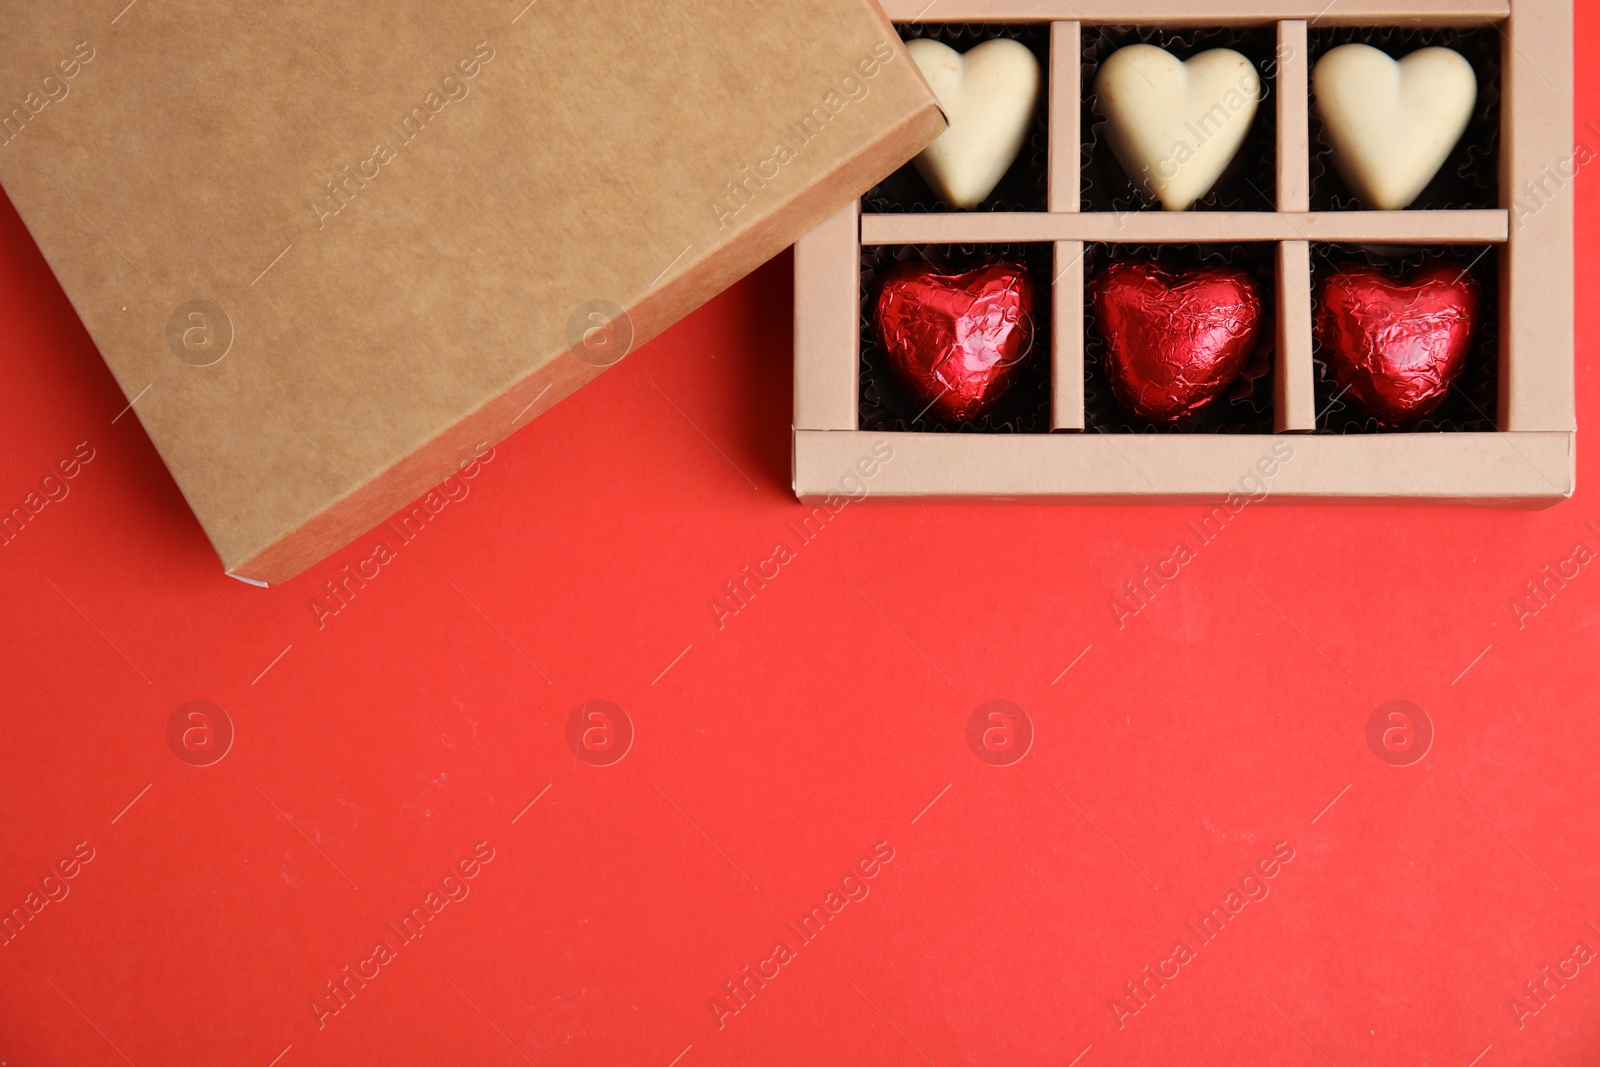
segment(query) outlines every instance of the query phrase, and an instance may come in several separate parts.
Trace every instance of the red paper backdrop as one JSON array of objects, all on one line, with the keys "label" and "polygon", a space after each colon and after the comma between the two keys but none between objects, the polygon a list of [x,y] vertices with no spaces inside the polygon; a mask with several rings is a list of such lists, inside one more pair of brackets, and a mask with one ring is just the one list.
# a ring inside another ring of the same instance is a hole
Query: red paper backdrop
[{"label": "red paper backdrop", "polygon": [[[1122,628],[1108,605],[1126,580],[1167,555],[1199,507],[849,506],[720,627],[709,605],[805,513],[789,494],[789,258],[782,257],[502,446],[409,544],[381,528],[288,586],[262,591],[228,580],[30,239],[8,204],[0,215],[0,505],[17,505],[84,441],[94,456],[0,557],[4,745],[0,747],[0,909],[40,907],[0,949],[0,1064],[164,1063],[899,1064],[1550,1064],[1600,1061],[1600,936],[1600,728],[1594,716],[1600,571],[1593,563],[1522,620],[1509,605],[1582,542],[1600,549],[1595,450],[1583,451],[1577,499],[1542,513],[1462,508],[1251,507]],[[1391,767],[1368,746],[1368,720],[1391,699],[1417,704],[1436,735],[1419,763]],[[1025,708],[1032,747],[1009,767],[981,762],[967,742],[974,710],[995,699]],[[1597,422],[1595,257],[1580,254],[1579,420]],[[331,615],[311,604],[382,537],[396,556]],[[198,767],[177,758],[223,730],[235,733],[221,761]],[[576,759],[568,720],[594,699],[625,710],[588,723]],[[193,699],[215,710],[169,745],[169,720]],[[1597,234],[1588,174],[1579,179],[1580,249]],[[1596,112],[1596,68],[1580,66],[1579,125]],[[431,902],[420,937],[404,941],[394,928]],[[812,941],[792,929],[818,906],[829,919]],[[1594,52],[1596,19],[1580,6],[1580,54]],[[1218,905],[1228,921],[1207,941],[1193,929]]]}]

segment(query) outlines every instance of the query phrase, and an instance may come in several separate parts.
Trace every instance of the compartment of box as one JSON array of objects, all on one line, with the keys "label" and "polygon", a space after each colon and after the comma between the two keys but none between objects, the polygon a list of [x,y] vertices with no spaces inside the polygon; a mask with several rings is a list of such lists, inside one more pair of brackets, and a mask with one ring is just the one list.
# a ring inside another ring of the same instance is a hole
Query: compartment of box
[{"label": "compartment of box", "polygon": [[[862,250],[860,292],[860,393],[857,408],[860,429],[885,432],[1047,433],[1052,427],[1052,246],[1047,243],[869,247]],[[1017,379],[987,414],[967,423],[953,423],[940,419],[927,405],[914,399],[889,367],[875,323],[875,306],[884,275],[899,263],[923,261],[941,270],[963,272],[996,258],[1022,263],[1033,281],[1036,298],[1032,345]]]},{"label": "compartment of box", "polygon": [[[1278,309],[1276,246],[1269,244],[1176,244],[1142,245],[1091,244],[1085,245],[1084,274],[1083,382],[1085,430],[1121,434],[1272,433],[1274,429],[1274,367],[1277,361]],[[1225,267],[1243,271],[1253,279],[1262,305],[1258,338],[1253,354],[1238,378],[1216,399],[1196,413],[1172,423],[1152,424],[1129,411],[1115,398],[1106,369],[1107,344],[1097,321],[1094,297],[1095,282],[1110,265],[1118,261],[1153,262],[1174,273],[1202,267]]]},{"label": "compartment of box", "polygon": [[1314,335],[1312,356],[1316,372],[1317,433],[1328,434],[1416,433],[1487,433],[1496,430],[1500,359],[1500,254],[1495,246],[1361,246],[1312,245],[1312,323],[1318,322],[1320,282],[1328,275],[1346,266],[1372,267],[1400,280],[1419,270],[1442,264],[1471,276],[1479,286],[1479,316],[1466,366],[1440,406],[1413,425],[1400,428],[1380,426],[1377,419],[1353,406],[1327,367],[1320,339]]},{"label": "compartment of box", "polygon": [[[1308,56],[1310,68],[1333,48],[1354,43],[1370,45],[1397,60],[1426,47],[1446,47],[1463,55],[1478,76],[1478,96],[1466,131],[1440,170],[1408,210],[1485,210],[1500,207],[1501,54],[1505,39],[1490,25],[1473,28],[1357,27],[1313,27],[1307,32]],[[1312,211],[1364,210],[1333,165],[1332,153],[1312,95],[1309,110],[1310,157],[1309,162],[1310,202]]]},{"label": "compartment of box", "polygon": [[[1274,211],[1277,206],[1277,86],[1279,44],[1276,24],[1195,28],[1084,24],[1081,29],[1082,55],[1080,73],[1082,157],[1081,210],[1118,212],[1161,210],[1152,195],[1129,177],[1104,136],[1105,119],[1096,111],[1094,83],[1101,66],[1115,51],[1133,44],[1153,44],[1185,62],[1199,53],[1220,48],[1235,50],[1250,59],[1261,82],[1261,94],[1248,132],[1237,154],[1211,191],[1194,204],[1193,211]],[[1206,138],[1214,133],[1210,129],[1199,131]]]},{"label": "compartment of box", "polygon": [[[931,38],[963,54],[987,40],[1010,38],[1028,47],[1040,64],[1041,98],[1035,110],[1026,142],[995,190],[974,210],[992,212],[1041,212],[1048,209],[1050,139],[1051,135],[1051,45],[1048,23],[994,24],[915,22],[895,25],[903,41]],[[866,193],[862,200],[863,211],[877,213],[908,213],[949,212],[955,210],[934,191],[912,163],[907,163]]]}]

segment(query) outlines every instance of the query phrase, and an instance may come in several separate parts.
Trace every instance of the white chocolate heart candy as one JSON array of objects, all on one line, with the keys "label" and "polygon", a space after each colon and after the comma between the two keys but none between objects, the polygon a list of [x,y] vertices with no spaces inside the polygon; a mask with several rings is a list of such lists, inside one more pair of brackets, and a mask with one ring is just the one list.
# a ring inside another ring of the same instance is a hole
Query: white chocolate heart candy
[{"label": "white chocolate heart candy", "polygon": [[952,206],[970,211],[990,195],[1015,160],[1024,143],[1040,94],[1041,76],[1037,59],[1027,47],[1012,39],[994,39],[978,45],[963,55],[936,41],[919,39],[908,42],[908,50],[935,94],[950,123],[949,128],[914,160],[917,168],[936,193]]},{"label": "white chocolate heart candy", "polygon": [[1410,206],[1437,174],[1461,138],[1471,118],[1477,97],[1477,79],[1469,63],[1458,53],[1442,47],[1423,48],[1397,62],[1379,49],[1360,44],[1347,44],[1329,51],[1315,66],[1312,77],[1317,111],[1326,131],[1336,169],[1353,192],[1369,209],[1396,210]]},{"label": "white chocolate heart candy", "polygon": [[1107,121],[1106,136],[1123,168],[1135,184],[1147,189],[1166,210],[1185,211],[1212,189],[1240,148],[1251,125],[1263,89],[1252,61],[1231,49],[1209,49],[1184,62],[1153,45],[1137,44],[1119,49],[1103,63],[1095,79],[1096,108]]}]

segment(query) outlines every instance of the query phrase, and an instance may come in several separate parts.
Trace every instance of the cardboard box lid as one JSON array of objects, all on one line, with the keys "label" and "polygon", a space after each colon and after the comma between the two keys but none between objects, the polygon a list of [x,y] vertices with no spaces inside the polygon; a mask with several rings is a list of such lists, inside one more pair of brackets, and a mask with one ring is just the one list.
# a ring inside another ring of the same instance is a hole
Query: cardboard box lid
[{"label": "cardboard box lid", "polygon": [[0,0],[0,179],[232,575],[283,582],[372,526],[773,255],[919,151],[943,129],[943,116],[892,28],[871,0],[476,0],[365,5],[276,0],[244,8],[214,0]]}]

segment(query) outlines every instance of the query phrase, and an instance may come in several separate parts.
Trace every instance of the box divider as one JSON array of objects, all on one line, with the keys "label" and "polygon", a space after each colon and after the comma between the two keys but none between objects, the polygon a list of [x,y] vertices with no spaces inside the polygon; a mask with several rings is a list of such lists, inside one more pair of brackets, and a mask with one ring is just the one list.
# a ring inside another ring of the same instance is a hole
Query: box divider
[{"label": "box divider", "polygon": [[1304,241],[1286,241],[1277,248],[1276,302],[1276,348],[1274,421],[1277,432],[1309,432],[1315,430],[1315,394],[1311,311],[1312,307],[1310,245]]},{"label": "box divider", "polygon": [[795,366],[794,422],[796,429],[855,430],[858,424],[860,281],[859,201],[854,201],[795,244],[794,362]]},{"label": "box divider", "polygon": [[[1516,227],[1501,261],[1502,329],[1497,422],[1503,430],[1572,430],[1575,426],[1573,232],[1575,160],[1572,89],[1573,81],[1572,12],[1570,3],[1519,3],[1502,49],[1502,145],[1501,204],[1517,211]],[[1582,139],[1592,147],[1589,130]]]},{"label": "box divider", "polygon": [[1048,209],[1052,212],[1076,212],[1080,210],[1081,166],[1081,139],[1080,126],[1081,104],[1081,27],[1077,21],[1054,22],[1051,28],[1049,84],[1049,144]]},{"label": "box divider", "polygon": [[1240,491],[1239,479],[1268,457],[1280,460],[1268,499],[1271,503],[1335,498],[1345,504],[1374,501],[1469,500],[1543,507],[1571,494],[1573,434],[1565,432],[1311,435],[1288,437],[1266,434],[1199,434],[1184,436],[1181,448],[1166,434],[971,434],[796,431],[795,488],[802,500],[816,500],[838,490],[838,478],[879,442],[891,442],[895,459],[883,465],[868,498],[871,502],[979,499],[1069,499],[1079,502],[1149,503],[1220,499]]},{"label": "box divider", "polygon": [[1084,246],[1081,241],[1056,242],[1054,252],[1054,278],[1051,301],[1053,308],[1052,353],[1052,430],[1084,430],[1084,309],[1085,305]]},{"label": "box divider", "polygon": [[1277,132],[1277,209],[1281,212],[1309,212],[1309,65],[1307,24],[1303,19],[1279,22],[1275,77]]},{"label": "box divider", "polygon": [[[943,22],[1032,22],[1075,19],[1085,23],[1184,27],[1219,25],[1263,24],[1283,18],[1309,20],[1325,26],[1372,26],[1376,25],[1443,26],[1480,25],[1509,18],[1512,0],[1335,0],[1209,0],[1203,5],[1178,3],[1173,0],[938,0],[936,5],[924,0],[883,0],[883,10],[893,22],[911,22],[931,17]],[[1561,31],[1570,43],[1570,24]]]},{"label": "box divider", "polygon": [[1349,211],[1310,213],[1236,212],[1138,212],[1024,213],[987,212],[866,215],[861,223],[864,246],[937,243],[1001,243],[1038,240],[1137,243],[1199,243],[1303,240],[1332,243],[1499,244],[1508,240],[1509,214],[1504,210],[1474,211]]}]

